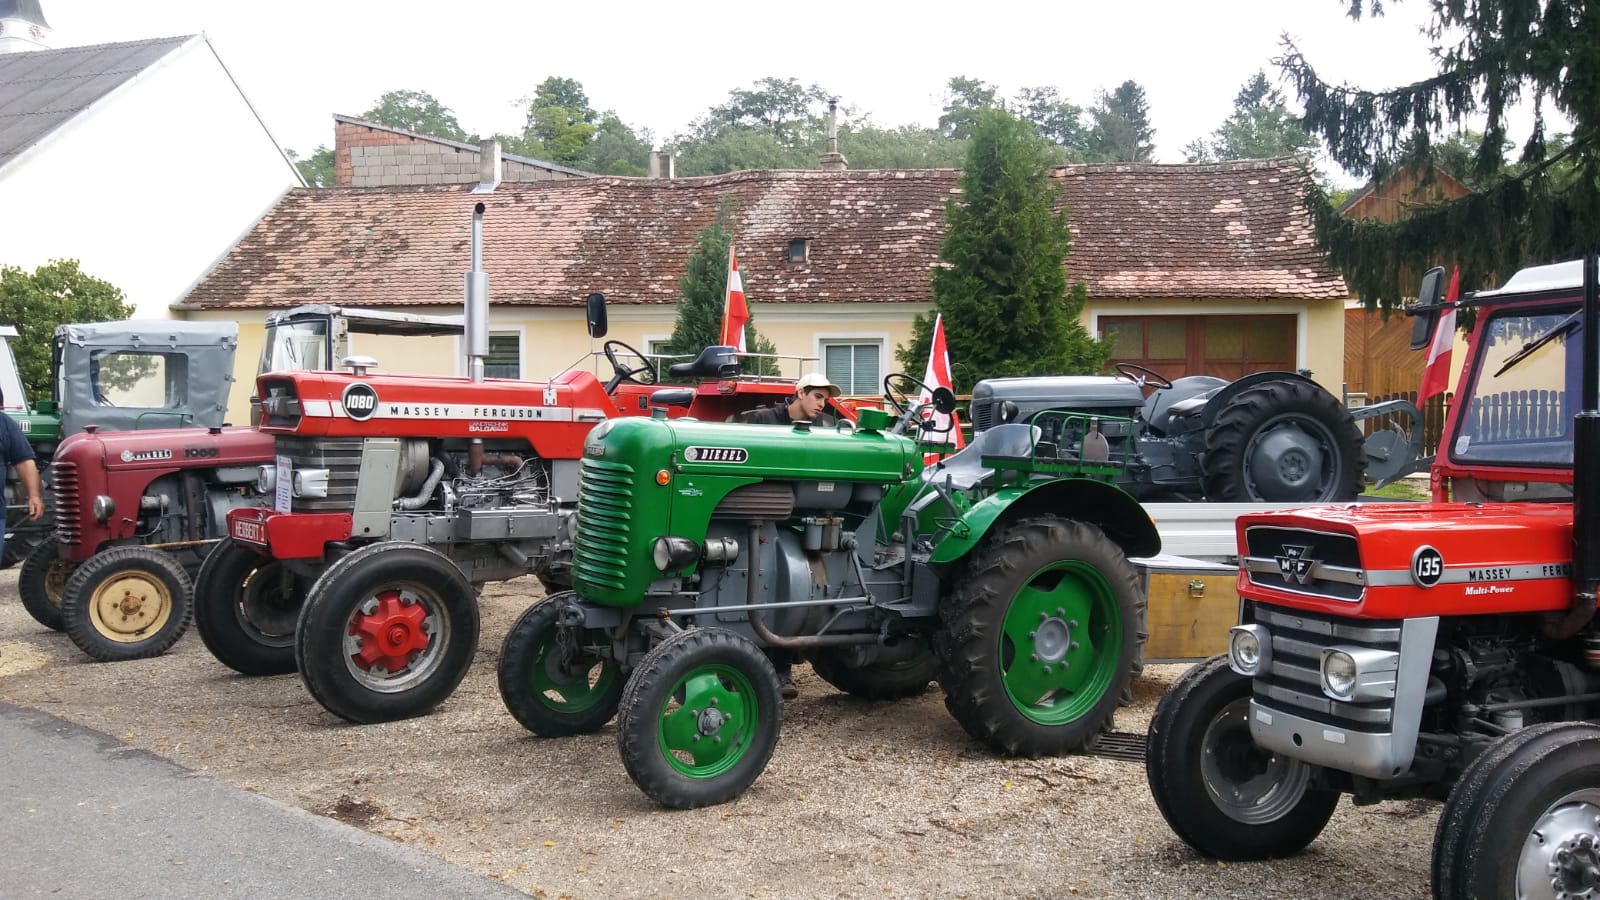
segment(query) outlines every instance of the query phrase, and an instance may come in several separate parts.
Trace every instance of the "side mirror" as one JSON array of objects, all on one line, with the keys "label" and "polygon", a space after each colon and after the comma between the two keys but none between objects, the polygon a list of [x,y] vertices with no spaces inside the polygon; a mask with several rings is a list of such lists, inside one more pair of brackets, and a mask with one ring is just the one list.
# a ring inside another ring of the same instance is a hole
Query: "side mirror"
[{"label": "side mirror", "polygon": [[607,321],[606,302],[604,294],[599,292],[595,292],[588,295],[586,299],[586,314],[588,333],[590,337],[596,339],[604,337],[607,332]]},{"label": "side mirror", "polygon": [[953,391],[944,387],[938,387],[933,390],[931,399],[934,408],[939,414],[948,415],[956,409],[957,402]]},{"label": "side mirror", "polygon": [[1434,267],[1425,273],[1419,291],[1417,303],[1406,309],[1406,314],[1415,317],[1410,343],[1410,350],[1419,350],[1429,346],[1441,312],[1440,306],[1446,270],[1442,267]]}]

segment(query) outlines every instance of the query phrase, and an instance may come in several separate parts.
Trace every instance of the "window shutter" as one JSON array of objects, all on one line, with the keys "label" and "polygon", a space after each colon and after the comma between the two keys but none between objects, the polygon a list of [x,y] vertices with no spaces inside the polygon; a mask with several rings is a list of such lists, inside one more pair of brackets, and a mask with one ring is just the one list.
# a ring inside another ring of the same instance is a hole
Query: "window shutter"
[{"label": "window shutter", "polygon": [[516,333],[490,333],[488,352],[484,368],[486,377],[506,378],[517,379],[521,378],[520,356],[520,336]]},{"label": "window shutter", "polygon": [[824,345],[824,373],[827,378],[847,393],[851,392],[852,345]]}]

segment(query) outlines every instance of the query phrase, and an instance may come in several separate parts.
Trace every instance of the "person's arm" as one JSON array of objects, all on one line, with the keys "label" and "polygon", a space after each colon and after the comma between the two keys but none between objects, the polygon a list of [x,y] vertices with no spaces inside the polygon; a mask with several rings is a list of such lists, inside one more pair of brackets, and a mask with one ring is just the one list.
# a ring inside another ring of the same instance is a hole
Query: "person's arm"
[{"label": "person's arm", "polygon": [[30,520],[38,520],[44,515],[44,507],[41,482],[35,460],[30,458],[17,462],[14,467],[25,488],[27,495],[28,516]]}]

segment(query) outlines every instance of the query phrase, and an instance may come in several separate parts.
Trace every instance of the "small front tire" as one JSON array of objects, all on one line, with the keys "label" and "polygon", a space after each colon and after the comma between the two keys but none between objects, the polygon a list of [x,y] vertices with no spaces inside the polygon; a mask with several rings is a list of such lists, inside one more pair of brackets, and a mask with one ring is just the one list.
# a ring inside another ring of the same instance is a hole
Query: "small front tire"
[{"label": "small front tire", "polygon": [[62,616],[67,634],[78,647],[98,661],[121,661],[160,656],[185,633],[192,619],[192,587],[189,576],[178,562],[161,550],[138,546],[124,546],[105,549],[80,565],[66,581],[62,595]]},{"label": "small front tire", "polygon": [[23,562],[18,575],[18,589],[24,609],[41,625],[55,631],[65,630],[62,615],[62,598],[67,581],[77,565],[60,557],[58,540],[52,535],[43,539],[30,550]]},{"label": "small front tire", "polygon": [[889,701],[917,696],[925,692],[929,684],[937,678],[940,663],[924,636],[901,638],[916,642],[915,654],[908,659],[859,665],[854,664],[849,657],[850,649],[826,648],[815,651],[810,660],[813,669],[823,680],[849,695],[868,700]]},{"label": "small front tire", "polygon": [[515,719],[531,732],[547,738],[593,733],[615,717],[625,684],[616,662],[609,657],[609,640],[604,632],[557,625],[558,605],[575,596],[570,592],[547,597],[525,611],[511,628],[503,643],[498,672],[498,683],[503,702]]},{"label": "small front tire", "polygon": [[295,672],[294,632],[305,594],[299,579],[280,562],[225,540],[208,553],[195,579],[195,625],[203,642],[217,660],[245,676],[268,676]]}]

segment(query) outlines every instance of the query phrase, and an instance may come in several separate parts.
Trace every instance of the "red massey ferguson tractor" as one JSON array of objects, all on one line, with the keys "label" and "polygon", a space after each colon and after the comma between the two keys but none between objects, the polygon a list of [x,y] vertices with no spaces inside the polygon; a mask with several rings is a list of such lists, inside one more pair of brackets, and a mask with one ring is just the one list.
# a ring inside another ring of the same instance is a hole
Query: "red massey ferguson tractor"
[{"label": "red massey ferguson tractor", "polygon": [[[1295,853],[1317,838],[1345,793],[1359,804],[1417,796],[1445,801],[1433,846],[1433,894],[1437,897],[1595,898],[1600,893],[1600,624],[1595,615],[1600,568],[1600,307],[1596,297],[1596,259],[1520,271],[1500,289],[1468,295],[1454,305],[1477,316],[1433,475],[1435,502],[1315,507],[1239,518],[1241,624],[1231,629],[1229,651],[1184,674],[1161,700],[1150,727],[1146,772],[1156,802],[1177,835],[1204,854],[1229,860],[1270,858]],[[1439,269],[1424,280],[1413,347],[1423,346],[1439,312]]]},{"label": "red massey ferguson tractor", "polygon": [[[230,510],[228,539],[209,555],[196,578],[196,627],[218,661],[248,676],[300,672],[309,691],[327,709],[352,722],[376,722],[422,714],[449,696],[466,672],[478,645],[477,589],[484,583],[533,574],[549,585],[569,582],[570,518],[575,508],[584,438],[595,424],[620,415],[648,415],[652,407],[718,422],[792,394],[793,381],[739,378],[739,358],[732,347],[709,347],[695,360],[670,367],[669,377],[699,384],[692,387],[657,387],[642,354],[614,340],[603,347],[615,373],[606,385],[589,371],[569,370],[546,382],[482,378],[482,362],[487,350],[487,281],[479,269],[482,204],[473,219],[473,268],[468,277],[468,377],[373,375],[362,371],[269,373],[258,378],[262,432],[273,436],[274,464],[261,470],[260,488],[272,501],[268,507]],[[589,297],[590,336],[605,334],[604,297]]]}]

